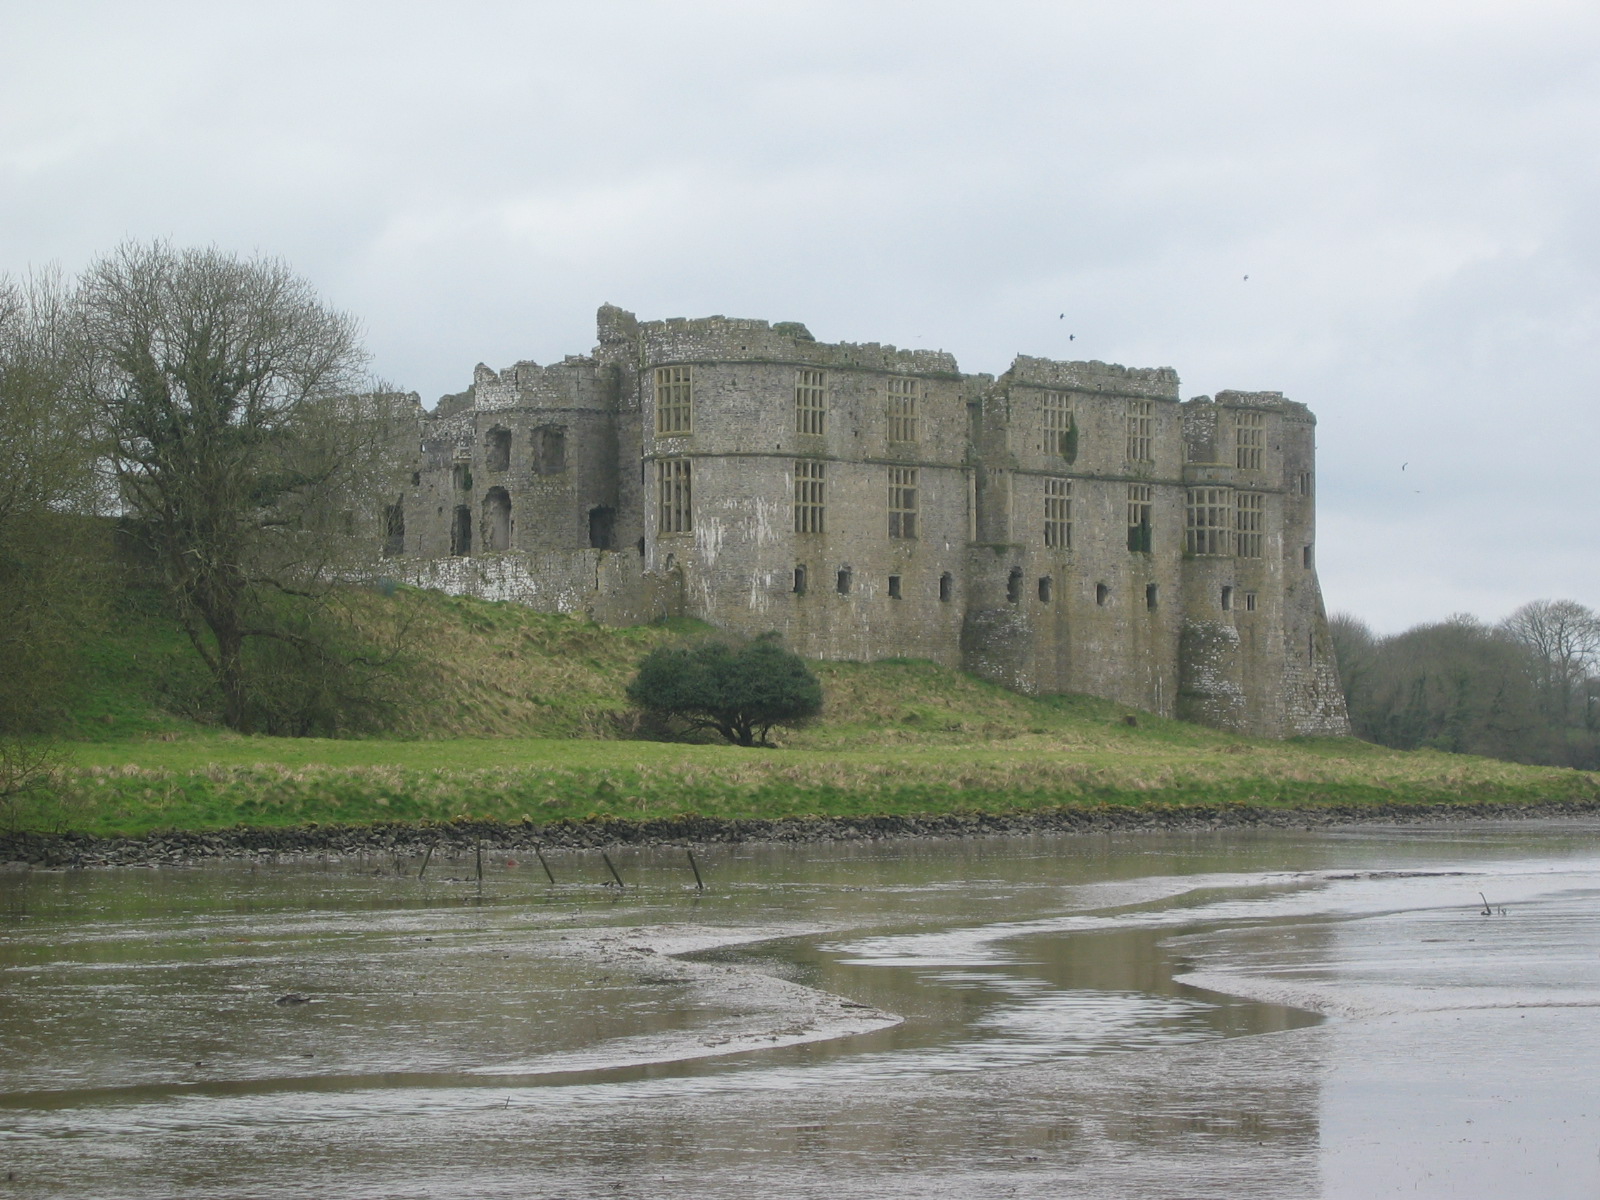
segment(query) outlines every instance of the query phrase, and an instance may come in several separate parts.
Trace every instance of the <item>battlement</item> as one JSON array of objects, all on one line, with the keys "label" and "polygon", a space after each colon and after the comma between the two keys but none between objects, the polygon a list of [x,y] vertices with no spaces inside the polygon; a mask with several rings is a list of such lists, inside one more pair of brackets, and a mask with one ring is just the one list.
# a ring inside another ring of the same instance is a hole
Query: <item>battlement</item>
[{"label": "battlement", "polygon": [[1018,355],[1001,379],[1002,384],[1062,390],[1078,390],[1143,398],[1175,401],[1179,400],[1179,377],[1172,368],[1133,368],[1097,361],[1063,361]]}]

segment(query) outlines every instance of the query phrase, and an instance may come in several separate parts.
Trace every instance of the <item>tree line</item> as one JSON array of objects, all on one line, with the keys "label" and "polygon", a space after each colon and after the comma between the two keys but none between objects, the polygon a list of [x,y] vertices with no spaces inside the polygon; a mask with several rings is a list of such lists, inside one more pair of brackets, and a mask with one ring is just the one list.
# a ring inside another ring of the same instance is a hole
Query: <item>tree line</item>
[{"label": "tree line", "polygon": [[1329,624],[1353,730],[1359,738],[1402,749],[1432,748],[1530,763],[1600,769],[1600,615],[1572,600],[1538,600],[1525,604],[1494,626],[1465,613],[1389,636],[1377,636],[1364,622],[1348,614],[1334,614]]}]

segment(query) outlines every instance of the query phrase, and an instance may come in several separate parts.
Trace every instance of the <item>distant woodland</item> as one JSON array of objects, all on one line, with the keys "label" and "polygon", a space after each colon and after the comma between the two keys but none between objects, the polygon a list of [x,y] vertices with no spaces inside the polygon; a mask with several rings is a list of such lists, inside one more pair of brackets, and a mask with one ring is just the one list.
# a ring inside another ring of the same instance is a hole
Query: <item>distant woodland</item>
[{"label": "distant woodland", "polygon": [[1348,614],[1334,614],[1330,624],[1354,734],[1366,740],[1401,749],[1429,748],[1496,757],[1526,763],[1600,769],[1600,616],[1571,600],[1537,600],[1524,605],[1499,624],[1489,625],[1465,613],[1386,637],[1376,635],[1364,622]]}]

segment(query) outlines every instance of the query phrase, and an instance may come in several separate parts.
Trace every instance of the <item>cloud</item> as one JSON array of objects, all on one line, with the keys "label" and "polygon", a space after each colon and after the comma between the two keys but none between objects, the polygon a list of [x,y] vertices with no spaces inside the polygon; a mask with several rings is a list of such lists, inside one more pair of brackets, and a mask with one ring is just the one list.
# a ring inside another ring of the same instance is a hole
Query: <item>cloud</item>
[{"label": "cloud", "polygon": [[475,361],[548,360],[589,348],[593,307],[609,300],[649,316],[725,314],[804,320],[822,338],[944,347],[969,370],[1001,371],[1015,352],[1176,366],[1190,395],[1230,387],[1279,389],[1315,407],[1322,423],[1320,569],[1329,601],[1389,629],[1475,605],[1491,615],[1543,594],[1600,603],[1600,561],[1581,519],[1593,506],[1597,203],[1600,11],[1556,0],[1296,6],[1227,0],[1205,6],[1134,2],[955,4],[548,3],[207,5],[68,3],[10,11],[0,53],[0,270],[57,260],[70,271],[125,237],[157,237],[281,255],[366,323],[380,370],[430,397],[463,386]]}]

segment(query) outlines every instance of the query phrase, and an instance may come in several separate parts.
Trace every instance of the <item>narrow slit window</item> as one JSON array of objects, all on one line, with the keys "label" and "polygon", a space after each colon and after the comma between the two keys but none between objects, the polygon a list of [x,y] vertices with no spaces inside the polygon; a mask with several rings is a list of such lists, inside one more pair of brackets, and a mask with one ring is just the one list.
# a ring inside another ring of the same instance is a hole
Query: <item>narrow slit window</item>
[{"label": "narrow slit window", "polygon": [[1022,587],[1023,571],[1019,568],[1012,568],[1008,575],[1006,599],[1010,603],[1015,604],[1020,601]]},{"label": "narrow slit window", "polygon": [[660,436],[673,436],[686,435],[692,433],[692,367],[686,365],[656,368],[655,375],[656,433]]},{"label": "narrow slit window", "polygon": [[948,603],[953,599],[954,581],[951,573],[945,572],[940,575],[938,585],[938,596],[940,601]]},{"label": "narrow slit window", "polygon": [[850,594],[852,587],[852,570],[848,567],[844,567],[837,572],[836,589],[841,596]]},{"label": "narrow slit window", "polygon": [[1313,549],[1311,545],[1307,544],[1302,547],[1302,566],[1309,570],[1313,565]]},{"label": "narrow slit window", "polygon": [[1158,607],[1159,595],[1158,585],[1152,583],[1145,586],[1145,600],[1147,609],[1153,610]]},{"label": "narrow slit window", "polygon": [[888,578],[888,595],[890,599],[898,600],[902,598],[901,576],[897,575],[890,575]]},{"label": "narrow slit window", "polygon": [[1220,606],[1223,611],[1231,611],[1233,607],[1233,594],[1234,590],[1232,586],[1223,586],[1221,589]]},{"label": "narrow slit window", "polygon": [[1053,590],[1053,579],[1046,575],[1038,580],[1037,589],[1038,599],[1044,603],[1051,603]]},{"label": "narrow slit window", "polygon": [[807,573],[804,565],[798,565],[794,568],[792,592],[797,595],[805,595],[807,588]]}]

